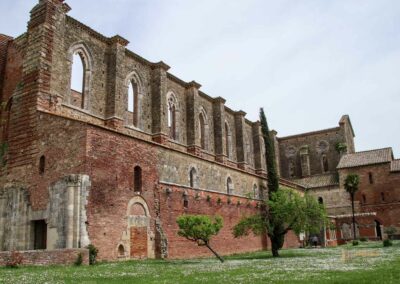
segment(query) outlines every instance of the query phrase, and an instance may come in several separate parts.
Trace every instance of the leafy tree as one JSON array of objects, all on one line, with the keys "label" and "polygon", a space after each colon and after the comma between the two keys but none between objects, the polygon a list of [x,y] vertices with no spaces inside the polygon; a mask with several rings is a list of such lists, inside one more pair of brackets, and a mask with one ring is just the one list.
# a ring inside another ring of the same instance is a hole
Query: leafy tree
[{"label": "leafy tree", "polygon": [[213,221],[209,216],[205,215],[180,215],[176,221],[179,227],[178,235],[184,237],[189,240],[196,242],[200,246],[206,246],[221,262],[225,262],[210,246],[210,241],[211,237],[218,234],[220,230],[223,226],[223,219],[219,216],[215,216]]},{"label": "leafy tree", "polygon": [[358,190],[359,180],[359,176],[356,174],[348,174],[346,178],[344,184],[345,190],[350,194],[352,207],[352,212],[353,232],[353,238],[356,239],[355,221],[354,202],[354,198],[355,194]]},{"label": "leafy tree", "polygon": [[298,234],[303,231],[311,233],[318,233],[323,225],[327,223],[327,217],[325,209],[314,197],[307,194],[302,197],[299,193],[287,188],[280,188],[278,191],[270,193],[270,197],[265,205],[269,208],[265,212],[252,216],[243,218],[233,229],[233,233],[235,237],[239,237],[247,235],[252,231],[255,235],[267,234],[271,240],[273,257],[279,257],[279,249],[282,248],[285,234],[291,229]]}]

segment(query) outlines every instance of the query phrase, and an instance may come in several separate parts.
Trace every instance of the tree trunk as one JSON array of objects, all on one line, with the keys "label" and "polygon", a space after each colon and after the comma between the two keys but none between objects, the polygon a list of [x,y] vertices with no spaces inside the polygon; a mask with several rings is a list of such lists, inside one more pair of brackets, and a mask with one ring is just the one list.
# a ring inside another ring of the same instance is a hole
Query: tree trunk
[{"label": "tree trunk", "polygon": [[353,240],[356,240],[356,233],[355,224],[356,226],[355,222],[354,201],[354,193],[351,194],[352,211],[352,215],[353,229]]},{"label": "tree trunk", "polygon": [[224,259],[220,256],[210,247],[208,243],[205,243],[205,246],[218,258],[221,262],[222,264],[224,261]]},{"label": "tree trunk", "polygon": [[284,234],[276,234],[272,236],[270,236],[271,244],[271,249],[273,257],[279,257],[279,249],[281,249],[283,245],[284,241]]}]

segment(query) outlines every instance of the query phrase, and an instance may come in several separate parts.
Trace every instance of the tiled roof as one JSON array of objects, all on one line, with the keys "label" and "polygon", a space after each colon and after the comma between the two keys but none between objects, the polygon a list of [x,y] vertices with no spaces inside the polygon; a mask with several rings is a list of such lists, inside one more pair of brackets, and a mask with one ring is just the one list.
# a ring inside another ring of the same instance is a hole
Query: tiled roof
[{"label": "tiled roof", "polygon": [[336,174],[325,174],[323,175],[317,175],[293,180],[293,182],[297,183],[307,188],[314,188],[330,186],[338,185],[339,183]]},{"label": "tiled roof", "polygon": [[379,149],[348,154],[344,155],[341,159],[337,167],[337,169],[354,167],[368,165],[390,162],[393,160],[393,154],[391,148],[382,148],[384,149]]},{"label": "tiled roof", "polygon": [[393,160],[391,163],[391,171],[394,172],[400,171],[400,159],[396,159],[398,160]]}]

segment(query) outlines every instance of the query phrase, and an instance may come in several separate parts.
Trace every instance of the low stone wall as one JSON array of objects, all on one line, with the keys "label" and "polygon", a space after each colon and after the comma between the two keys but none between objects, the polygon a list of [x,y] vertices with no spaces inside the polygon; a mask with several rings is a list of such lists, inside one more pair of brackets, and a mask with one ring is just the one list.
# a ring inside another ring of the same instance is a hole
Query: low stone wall
[{"label": "low stone wall", "polygon": [[[89,253],[88,249],[80,249],[69,249],[47,250],[40,250],[18,251],[14,252],[22,257],[22,261],[21,265],[69,265],[73,264],[77,259],[79,253],[81,253],[83,261],[82,264],[87,266],[89,263]],[[9,251],[2,251],[0,254],[0,266],[5,266],[13,257],[13,252]]]}]

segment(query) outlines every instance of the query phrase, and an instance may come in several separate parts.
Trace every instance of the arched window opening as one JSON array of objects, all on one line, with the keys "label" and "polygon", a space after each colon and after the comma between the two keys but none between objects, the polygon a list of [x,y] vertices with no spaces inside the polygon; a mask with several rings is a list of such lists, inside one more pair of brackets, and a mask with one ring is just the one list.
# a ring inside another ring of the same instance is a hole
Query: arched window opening
[{"label": "arched window opening", "polygon": [[289,176],[290,178],[294,178],[296,175],[295,168],[295,164],[293,160],[289,160]]},{"label": "arched window opening", "polygon": [[118,250],[118,256],[122,257],[125,256],[125,250],[123,245],[121,245],[123,244],[119,245]]},{"label": "arched window opening", "polygon": [[229,176],[227,179],[227,185],[226,183],[227,190],[227,194],[232,194],[233,192],[233,185],[232,180]]},{"label": "arched window opening", "polygon": [[136,83],[132,80],[129,84],[128,91],[128,101],[127,106],[128,116],[127,123],[136,127],[137,127],[138,121],[138,87]]},{"label": "arched window opening", "polygon": [[72,61],[71,76],[71,103],[72,105],[80,108],[84,108],[84,91],[85,87],[84,82],[85,84],[85,68],[84,61],[81,54],[79,52],[75,52],[73,55]]},{"label": "arched window opening", "polygon": [[327,159],[326,155],[322,155],[321,160],[323,172],[325,173],[329,171],[328,159]]},{"label": "arched window opening", "polygon": [[139,193],[142,192],[142,171],[140,167],[138,166],[137,165],[134,169],[134,191]]},{"label": "arched window opening", "polygon": [[45,170],[45,157],[46,156],[42,155],[39,160],[39,172],[42,176],[44,174]]},{"label": "arched window opening", "polygon": [[369,183],[372,184],[374,183],[373,175],[370,171],[369,173]]},{"label": "arched window opening", "polygon": [[187,196],[185,196],[184,199],[183,205],[185,209],[187,209],[189,205],[189,202]]},{"label": "arched window opening", "polygon": [[318,197],[318,202],[319,204],[323,204],[324,202],[322,197]]},{"label": "arched window opening", "polygon": [[258,188],[256,184],[254,184],[253,187],[253,198],[255,199],[259,199],[260,197],[259,191]]},{"label": "arched window opening", "polygon": [[190,183],[190,187],[195,188],[199,187],[198,186],[197,181],[197,172],[195,168],[191,168],[189,175]]},{"label": "arched window opening", "polygon": [[225,139],[226,155],[229,160],[231,157],[231,136],[228,124],[229,123],[225,122]]},{"label": "arched window opening", "polygon": [[204,116],[201,112],[199,115],[199,132],[200,144],[202,149],[206,149],[206,133],[205,124],[206,124]]},{"label": "arched window opening", "polygon": [[362,196],[362,203],[365,204],[366,204],[366,197],[364,193]]},{"label": "arched window opening", "polygon": [[380,196],[381,194],[381,201],[384,202],[385,200],[385,196],[384,192],[381,192]]},{"label": "arched window opening", "polygon": [[176,139],[176,107],[172,99],[170,99],[168,103],[168,123],[169,133],[169,137],[173,139]]}]

